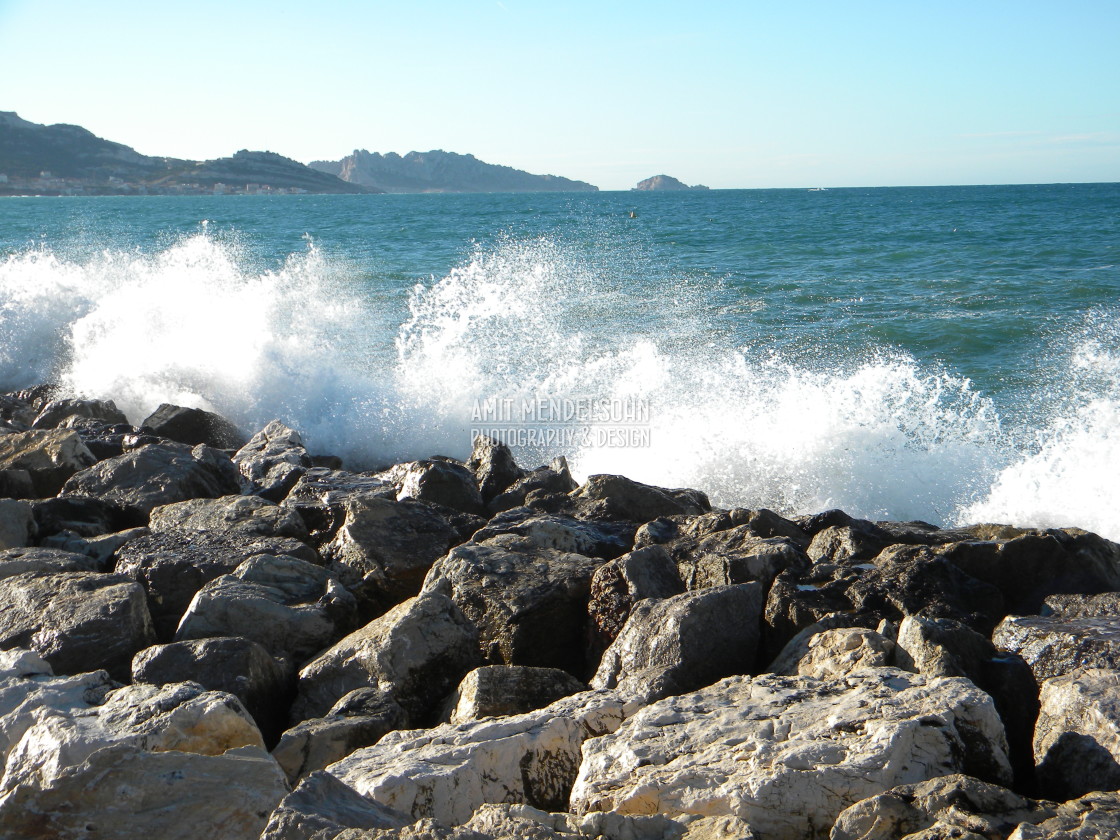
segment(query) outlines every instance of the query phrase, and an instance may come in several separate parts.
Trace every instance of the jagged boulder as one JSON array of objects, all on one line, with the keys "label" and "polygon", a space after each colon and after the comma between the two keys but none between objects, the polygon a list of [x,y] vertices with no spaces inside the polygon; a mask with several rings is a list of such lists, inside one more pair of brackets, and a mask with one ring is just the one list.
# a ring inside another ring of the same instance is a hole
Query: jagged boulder
[{"label": "jagged boulder", "polygon": [[128,420],[124,413],[120,411],[112,400],[58,399],[46,403],[40,410],[31,425],[33,429],[53,429],[59,427],[64,421],[75,416],[104,422],[110,424],[127,424]]},{"label": "jagged boulder", "polygon": [[193,449],[181,444],[166,443],[143,446],[118,457],[107,459],[70,477],[62,487],[63,493],[100,498],[146,514],[159,506],[195,498],[211,498],[238,493],[239,486],[229,458],[219,451],[206,446],[197,446]]},{"label": "jagged boulder", "polygon": [[295,511],[277,505],[257,496],[232,495],[213,499],[192,499],[155,508],[151,512],[149,526],[154,532],[177,531],[212,531],[249,537],[288,537],[304,541],[309,537],[305,523]]},{"label": "jagged boulder", "polygon": [[1039,788],[1045,795],[1061,800],[1076,798],[1094,790],[1120,790],[1120,671],[1088,668],[1048,679],[1041,684],[1040,709],[1034,735],[1034,750]]},{"label": "jagged boulder", "polygon": [[473,473],[465,465],[446,459],[429,459],[402,465],[397,482],[398,490],[397,500],[415,499],[432,503],[470,514],[480,515],[485,512],[485,506]]},{"label": "jagged boulder", "polygon": [[1120,793],[1096,791],[1058,806],[1056,815],[1035,825],[1030,823],[1022,823],[1008,836],[1008,840],[1111,840],[1120,837]]},{"label": "jagged boulder", "polygon": [[238,449],[246,443],[244,435],[230,422],[220,415],[200,409],[179,406],[163,403],[141,423],[141,428],[148,429],[157,436],[192,446],[202,444],[221,449]]},{"label": "jagged boulder", "polygon": [[647,598],[669,598],[685,591],[676,564],[662,545],[649,545],[635,550],[601,566],[592,577],[589,606],[590,630],[595,645],[604,650],[620,633],[635,603]]},{"label": "jagged boulder", "polygon": [[524,471],[517,465],[512,453],[507,445],[481,434],[474,440],[471,454],[466,464],[475,477],[482,501],[487,504],[525,475]]},{"label": "jagged boulder", "polygon": [[587,690],[587,686],[565,672],[558,669],[498,665],[476,668],[467,674],[447,702],[449,713],[446,718],[451,723],[461,723],[488,717],[520,714],[544,707],[562,698]]},{"label": "jagged boulder", "polygon": [[55,496],[71,476],[95,464],[97,460],[73,430],[33,430],[0,435],[0,471],[25,473],[37,497]]},{"label": "jagged boulder", "polygon": [[502,542],[512,550],[530,551],[541,548],[607,559],[616,558],[631,549],[635,528],[629,523],[600,522],[577,519],[568,515],[541,513],[524,507],[498,514],[472,535],[471,542],[480,543],[505,535],[512,538]]},{"label": "jagged boulder", "polygon": [[896,786],[964,772],[1001,785],[1011,781],[1003,729],[990,698],[965,679],[928,679],[894,669],[865,669],[838,680],[768,676],[729,678],[692,694],[664,699],[639,711],[613,734],[585,742],[581,768],[571,796],[571,810],[578,814],[597,812],[726,815],[741,818],[763,837],[782,839],[824,838],[840,813],[850,805]]},{"label": "jagged boulder", "polygon": [[747,524],[723,531],[719,531],[688,543],[686,548],[675,546],[672,550],[685,585],[690,590],[758,581],[768,587],[779,573],[786,571],[800,573],[808,571],[811,564],[804,552],[787,537],[759,538]]},{"label": "jagged boulder", "polygon": [[0,579],[11,577],[30,572],[48,573],[61,572],[94,572],[99,571],[97,562],[86,555],[50,547],[24,547],[4,550],[0,551]]},{"label": "jagged boulder", "polygon": [[42,538],[61,533],[74,534],[81,537],[94,537],[116,532],[134,527],[146,525],[146,518],[129,511],[120,505],[103,499],[79,496],[59,496],[54,498],[38,500],[31,502],[38,534]]},{"label": "jagged boulder", "polygon": [[408,816],[361,795],[329,774],[321,771],[312,773],[284,798],[270,816],[260,840],[306,840],[322,838],[334,838],[347,829],[372,830],[402,828],[412,823]]},{"label": "jagged boulder", "polygon": [[531,503],[531,500],[544,497],[565,496],[579,486],[571,476],[566,460],[561,457],[554,460],[549,466],[530,471],[488,502],[488,512],[495,514]]},{"label": "jagged boulder", "polygon": [[708,512],[712,507],[703,492],[689,489],[667,489],[641,484],[620,475],[591,475],[586,482],[571,494],[572,499],[580,504],[587,518],[619,519],[641,523],[664,516],[681,515],[696,515]]},{"label": "jagged boulder", "polygon": [[175,641],[221,636],[239,636],[256,641],[274,656],[302,663],[337,640],[353,626],[357,613],[357,600],[328,570],[293,557],[262,555],[248,559],[231,572],[206,583],[193,598],[175,633]]},{"label": "jagged boulder", "polygon": [[322,716],[344,695],[357,688],[376,687],[389,694],[404,708],[412,725],[422,725],[436,716],[439,703],[452,691],[466,673],[479,664],[478,637],[475,627],[451,600],[439,594],[425,593],[402,603],[379,618],[347,636],[306,665],[299,674],[299,693],[291,715],[294,722]]},{"label": "jagged boulder", "polygon": [[860,668],[887,667],[894,664],[895,643],[879,632],[857,627],[826,629],[808,639],[807,651],[797,664],[796,674],[822,679],[840,678]]},{"label": "jagged boulder", "polygon": [[312,464],[300,434],[277,420],[273,420],[236,452],[233,459],[242,476],[249,481],[257,494],[273,502],[280,502]]},{"label": "jagged boulder", "polygon": [[998,648],[1020,655],[1030,667],[1039,683],[1051,678],[1067,674],[1079,668],[1092,667],[1120,670],[1120,616],[1080,618],[1065,618],[1026,616],[1008,616],[994,631],[992,641]]},{"label": "jagged boulder", "polygon": [[621,694],[639,696],[646,702],[698,689],[726,676],[747,673],[755,660],[759,635],[759,625],[764,594],[761,583],[754,582],[683,593],[664,600],[646,599],[635,604],[621,632],[604,654],[591,683],[592,687],[617,689]]},{"label": "jagged boulder", "polygon": [[345,503],[356,496],[377,496],[395,501],[397,488],[372,473],[357,473],[323,467],[315,467],[305,471],[282,502],[284,507],[292,509],[300,515],[310,532],[315,545],[322,545],[332,540],[344,521],[346,514]]},{"label": "jagged boulder", "polygon": [[112,565],[113,559],[119,550],[130,541],[146,536],[152,532],[146,527],[138,527],[110,534],[86,538],[67,532],[57,533],[38,540],[40,547],[55,549],[70,553],[85,555],[93,561],[90,570],[107,571]]}]

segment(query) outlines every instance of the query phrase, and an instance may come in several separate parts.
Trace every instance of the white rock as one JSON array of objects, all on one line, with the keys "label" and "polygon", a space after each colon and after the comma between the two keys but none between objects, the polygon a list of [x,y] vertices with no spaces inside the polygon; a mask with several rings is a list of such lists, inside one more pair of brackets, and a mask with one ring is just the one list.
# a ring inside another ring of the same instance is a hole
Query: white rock
[{"label": "white rock", "polygon": [[1086,669],[1047,680],[1042,684],[1040,695],[1041,706],[1034,737],[1034,752],[1040,789],[1045,795],[1064,800],[1074,798],[1095,790],[1113,790],[1120,787],[1120,672],[1101,669]]},{"label": "white rock", "polygon": [[893,642],[877,632],[861,627],[828,629],[811,637],[808,644],[808,651],[797,664],[797,674],[824,679],[843,676],[859,668],[874,667],[885,667],[891,665],[895,646]]}]

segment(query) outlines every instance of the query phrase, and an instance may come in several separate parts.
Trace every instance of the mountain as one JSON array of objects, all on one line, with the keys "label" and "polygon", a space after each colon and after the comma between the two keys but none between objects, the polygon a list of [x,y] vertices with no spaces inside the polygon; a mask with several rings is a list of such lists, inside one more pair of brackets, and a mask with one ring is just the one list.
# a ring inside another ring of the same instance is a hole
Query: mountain
[{"label": "mountain", "polygon": [[673,177],[662,174],[653,176],[641,181],[632,189],[636,191],[671,191],[694,190],[705,190],[709,188],[703,185],[689,186]]},{"label": "mountain", "polygon": [[201,162],[143,155],[127,146],[100,138],[80,126],[60,124],[47,126],[23,120],[15,112],[0,112],[0,194],[145,194],[278,192],[321,193],[362,193],[375,191],[341,180],[274,153],[240,151],[231,157]]},{"label": "mountain", "polygon": [[403,156],[395,153],[381,154],[358,150],[339,161],[312,161],[310,167],[338,177],[347,182],[394,193],[452,192],[456,193],[511,192],[597,191],[597,187],[587,183],[551,175],[536,175],[506,166],[486,163],[469,154],[460,154],[436,150],[423,153],[413,151]]}]

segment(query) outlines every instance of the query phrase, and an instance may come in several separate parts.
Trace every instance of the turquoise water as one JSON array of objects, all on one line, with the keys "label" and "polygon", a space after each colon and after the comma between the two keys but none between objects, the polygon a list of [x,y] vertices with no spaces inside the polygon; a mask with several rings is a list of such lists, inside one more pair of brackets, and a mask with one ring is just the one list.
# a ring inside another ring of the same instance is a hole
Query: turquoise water
[{"label": "turquoise water", "polygon": [[[1120,445],[1115,422],[1120,404],[1120,184],[1099,185],[507,195],[77,198],[0,199],[0,390],[54,378],[76,393],[115,399],[136,422],[162,400],[213,408],[252,430],[276,415],[304,430],[313,448],[340,452],[358,467],[435,453],[463,456],[479,423],[508,432],[526,466],[564,453],[581,475],[614,470],[653,483],[700,487],[721,502],[804,512],[837,505],[856,514],[949,523],[989,519],[1050,526],[1076,524],[1120,537]],[[541,398],[554,408],[639,401],[644,409],[637,424],[575,412],[528,415],[524,406]],[[500,400],[516,400],[517,412],[494,413]]]}]

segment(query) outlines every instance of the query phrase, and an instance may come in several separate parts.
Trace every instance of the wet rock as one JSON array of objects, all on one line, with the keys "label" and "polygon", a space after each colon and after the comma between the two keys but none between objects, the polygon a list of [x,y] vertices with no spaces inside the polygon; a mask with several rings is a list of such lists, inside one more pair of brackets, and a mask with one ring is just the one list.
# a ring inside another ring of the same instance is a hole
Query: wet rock
[{"label": "wet rock", "polygon": [[830,840],[901,840],[905,837],[939,838],[974,837],[990,840],[1002,840],[1019,823],[1037,824],[1056,815],[1056,803],[1028,799],[1008,789],[967,776],[954,774],[915,784],[903,785],[856,803],[842,812],[830,834]]},{"label": "wet rock", "polygon": [[807,550],[808,557],[814,562],[849,563],[867,562],[873,560],[883,549],[894,543],[890,535],[872,523],[861,520],[853,520],[852,524],[830,526],[816,532]]},{"label": "wet rock", "polygon": [[289,537],[306,542],[309,535],[302,519],[295,511],[277,505],[257,496],[232,495],[214,499],[192,499],[155,508],[151,513],[149,525],[153,531],[214,531],[251,537]]},{"label": "wet rock", "polygon": [[641,523],[664,516],[681,515],[697,515],[710,511],[711,506],[704,493],[689,489],[666,489],[643,484],[618,475],[593,475],[580,487],[571,493],[571,497],[582,505],[586,518],[619,519]]},{"label": "wet rock", "polygon": [[46,403],[38,413],[31,425],[33,429],[55,429],[68,419],[75,416],[99,421],[109,424],[128,424],[128,419],[112,400],[64,399],[57,399]]},{"label": "wet rock", "polygon": [[64,532],[86,538],[95,537],[136,527],[146,525],[146,517],[128,511],[120,505],[103,499],[80,496],[60,496],[31,502],[38,533],[41,538]]},{"label": "wet rock", "polygon": [[1009,616],[995,630],[991,640],[997,647],[1022,657],[1030,667],[1038,682],[1069,673],[1079,668],[1095,668],[1120,669],[1120,616],[1070,619],[1047,617]]},{"label": "wet rock", "polygon": [[345,502],[359,496],[376,496],[395,501],[397,489],[372,473],[356,473],[335,469],[316,467],[309,470],[302,475],[283,501],[284,507],[295,510],[302,518],[310,532],[315,545],[322,545],[332,540],[346,518]]},{"label": "wet rock", "polygon": [[589,606],[590,628],[594,646],[600,650],[605,650],[621,631],[635,603],[647,598],[668,598],[684,592],[685,588],[680,578],[676,564],[662,545],[651,545],[633,551],[601,566],[592,577]]},{"label": "wet rock", "polygon": [[1057,594],[1044,598],[1041,614],[1048,617],[1056,617],[1065,619],[1120,616],[1120,592],[1107,592],[1094,595]]},{"label": "wet rock", "polygon": [[1009,836],[1007,840],[1113,840],[1120,837],[1120,793],[1097,791],[1058,806],[1056,816],[1035,825],[1027,823],[1020,824]]},{"label": "wet rock", "polygon": [[96,463],[96,459],[74,431],[66,430],[34,430],[0,435],[0,471],[25,471],[38,497],[55,496],[70,477]]},{"label": "wet rock", "polygon": [[479,664],[478,637],[476,629],[455,604],[442,595],[426,593],[402,603],[379,618],[347,636],[306,665],[300,673],[298,697],[291,713],[294,722],[324,715],[344,695],[357,688],[376,687],[392,696],[404,708],[412,725],[422,725],[435,717],[440,703],[455,687],[465,674]]},{"label": "wet rock", "polygon": [[312,838],[333,838],[346,829],[360,829],[371,830],[401,828],[412,822],[409,817],[361,795],[329,774],[322,772],[313,772],[288,794],[271,815],[260,840],[308,840]]},{"label": "wet rock", "polygon": [[556,669],[515,666],[486,666],[472,670],[466,675],[448,701],[449,723],[460,723],[492,716],[504,716],[520,714],[542,708],[562,698],[587,690],[587,686],[566,672]]},{"label": "wet rock", "polygon": [[613,730],[623,721],[627,707],[610,692],[591,692],[570,697],[541,710],[511,717],[495,718],[455,725],[447,724],[428,730],[399,731],[386,735],[378,744],[361,750],[327,768],[328,772],[364,796],[409,815],[412,819],[433,818],[449,826],[467,822],[478,807],[488,802],[523,803],[547,810],[563,810],[580,761],[581,745],[586,739]]},{"label": "wet rock", "polygon": [[234,570],[203,585],[188,607],[175,634],[175,641],[221,636],[240,636],[257,642],[275,656],[302,663],[336,641],[352,627],[357,613],[357,600],[328,570],[293,557],[262,555],[249,558]]},{"label": "wet rock", "polygon": [[142,588],[128,577],[84,572],[28,572],[0,579],[0,604],[6,605],[0,612],[0,647],[28,647],[36,651],[59,673],[73,673],[102,667],[116,677],[127,677],[133,654],[156,641]]},{"label": "wet rock", "polygon": [[484,435],[480,435],[474,440],[471,454],[466,465],[474,474],[482,501],[487,504],[524,476],[524,472],[517,464],[508,446]]},{"label": "wet rock", "polygon": [[239,488],[228,458],[216,450],[201,446],[190,449],[184,445],[167,443],[142,447],[116,458],[107,459],[70,477],[63,487],[63,492],[78,496],[91,496],[148,514],[156,507],[193,498],[212,498],[237,493]]},{"label": "wet rock", "polygon": [[0,550],[27,546],[34,535],[36,530],[32,506],[26,502],[0,498]]},{"label": "wet rock", "polygon": [[139,538],[128,542],[118,551],[115,570],[141,583],[147,594],[148,605],[158,639],[164,642],[171,641],[182,617],[197,592],[207,582],[233,571],[244,561],[259,554],[288,555],[312,561],[318,557],[314,551],[296,540],[275,538],[251,538],[203,532],[194,533],[168,532]]},{"label": "wet rock", "polygon": [[432,459],[414,462],[406,465],[399,479],[398,501],[412,499],[429,502],[467,513],[478,515],[485,513],[485,506],[472,471],[460,463],[443,459]]},{"label": "wet rock", "polygon": [[438,592],[449,596],[477,628],[487,664],[522,665],[559,668],[580,677],[590,669],[585,652],[591,577],[604,560],[549,549],[521,550],[524,545],[515,535],[501,535],[481,544],[470,543],[456,547],[434,564],[424,584],[424,592]]},{"label": "wet rock", "polygon": [[160,686],[173,683],[194,682],[208,690],[225,692],[238,698],[259,727],[266,741],[274,741],[279,735],[287,716],[287,708],[294,691],[294,674],[289,668],[276,661],[264,647],[250,640],[237,637],[227,637],[187,641],[149,647],[137,653],[132,660],[131,671],[133,683]]},{"label": "wet rock", "polygon": [[359,749],[375,744],[390,731],[406,728],[408,724],[406,712],[390,695],[376,688],[366,688],[353,691],[343,696],[324,717],[305,720],[284,732],[272,753],[293,785],[301,778],[344,758]]},{"label": "wet rock", "polygon": [[349,587],[362,598],[374,604],[378,612],[417,594],[432,564],[459,540],[456,532],[446,519],[426,504],[412,500],[398,502],[378,496],[356,496],[344,502],[344,519],[333,540],[323,548],[323,553]]},{"label": "wet rock", "polygon": [[619,636],[606,651],[591,682],[592,687],[617,689],[621,694],[638,696],[645,702],[698,689],[726,676],[747,673],[755,661],[764,592],[761,584],[754,582],[683,593],[664,600],[648,599],[636,603]]},{"label": "wet rock", "polygon": [[1120,671],[1090,668],[1051,678],[1042,683],[1040,698],[1041,707],[1034,735],[1034,750],[1039,788],[1047,796],[1060,800],[1072,799],[1094,790],[1120,790]]},{"label": "wet rock", "polygon": [[300,434],[277,420],[273,420],[254,436],[232,457],[240,472],[253,486],[257,495],[279,504],[312,464]]},{"label": "wet rock", "polygon": [[849,627],[823,630],[809,639],[807,652],[797,664],[796,674],[823,679],[840,678],[860,668],[892,666],[895,647],[895,643],[878,632],[862,628]]},{"label": "wet rock", "polygon": [[566,460],[562,457],[554,460],[550,466],[542,467],[527,473],[488,502],[488,511],[493,514],[525,505],[530,497],[566,495],[578,487],[571,475]]},{"label": "wet rock", "polygon": [[203,444],[220,449],[238,449],[246,443],[244,435],[229,421],[217,414],[200,409],[179,406],[163,403],[140,424],[142,428],[149,429],[157,436],[192,446]]},{"label": "wet rock", "polygon": [[1002,785],[1010,780],[1003,729],[990,698],[964,679],[929,679],[892,669],[866,669],[839,680],[822,681],[806,677],[732,677],[700,691],[659,701],[635,714],[615,733],[584,743],[582,765],[571,798],[571,810],[578,814],[596,812],[730,815],[744,820],[763,837],[796,839],[824,837],[844,808],[896,786],[962,772]]}]

